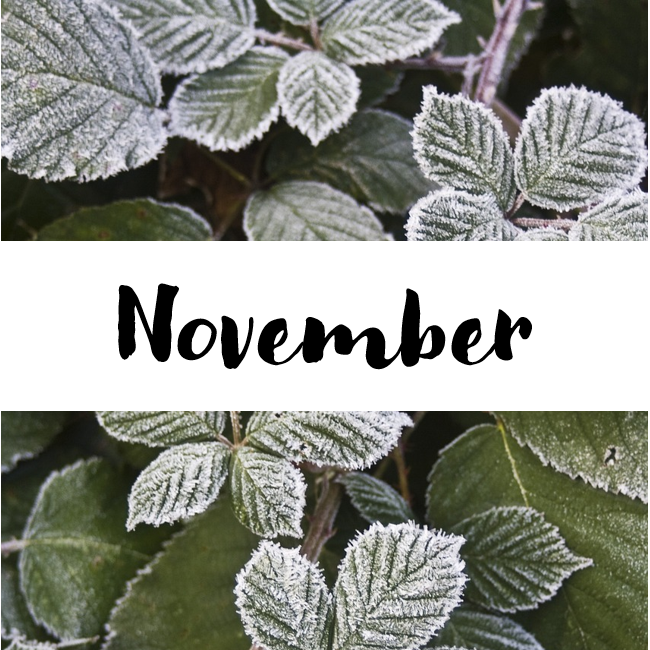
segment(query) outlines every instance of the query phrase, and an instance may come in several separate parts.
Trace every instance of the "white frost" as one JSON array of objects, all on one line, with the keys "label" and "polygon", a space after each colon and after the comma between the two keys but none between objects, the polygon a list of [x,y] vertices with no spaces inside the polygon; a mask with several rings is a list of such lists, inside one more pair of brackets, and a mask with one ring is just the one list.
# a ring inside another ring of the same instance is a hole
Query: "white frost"
[{"label": "white frost", "polygon": [[282,112],[289,124],[299,130],[309,138],[313,145],[317,144],[331,133],[340,129],[350,118],[355,111],[360,92],[360,81],[352,69],[344,63],[337,62],[320,52],[306,51],[290,58],[280,72],[278,90]]},{"label": "white frost", "polygon": [[647,150],[645,144],[645,128],[640,119],[623,109],[621,104],[607,96],[572,86],[567,88],[552,88],[544,90],[529,108],[518,137],[515,151],[517,184],[532,204],[562,211],[587,205],[599,201],[616,191],[629,189],[637,185],[647,169]]}]

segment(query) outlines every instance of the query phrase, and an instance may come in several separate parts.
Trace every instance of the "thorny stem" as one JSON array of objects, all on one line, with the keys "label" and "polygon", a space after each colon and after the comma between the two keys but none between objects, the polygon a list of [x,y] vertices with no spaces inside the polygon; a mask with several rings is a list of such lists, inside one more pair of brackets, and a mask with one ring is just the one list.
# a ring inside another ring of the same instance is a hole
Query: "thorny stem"
[{"label": "thorny stem", "polygon": [[404,452],[402,442],[400,442],[397,447],[393,450],[392,455],[397,468],[400,490],[401,495],[407,503],[411,503],[411,495],[408,483],[408,472],[404,457]]},{"label": "thorny stem", "polygon": [[294,49],[306,51],[312,51],[314,48],[301,40],[292,38],[280,33],[274,34],[262,29],[256,29],[254,34],[258,40],[275,45],[283,46]]},{"label": "thorny stem", "polygon": [[578,222],[570,219],[548,219],[536,218],[518,217],[511,219],[511,220],[514,225],[527,228],[541,228],[552,227],[568,231]]},{"label": "thorny stem", "polygon": [[314,18],[310,24],[310,34],[314,44],[315,49],[320,50],[322,49],[322,44],[320,38],[320,33],[318,23]]},{"label": "thorny stem", "polygon": [[235,446],[239,446],[241,441],[241,430],[240,411],[230,411],[230,416],[232,425],[233,433],[233,441]]},{"label": "thorny stem", "polygon": [[485,47],[485,57],[474,95],[474,99],[489,106],[493,100],[503,72],[510,43],[515,33],[522,15],[529,7],[528,0],[505,0],[503,6],[496,8],[497,13],[495,26],[491,36]]},{"label": "thorny stem", "polygon": [[519,193],[513,205],[510,209],[505,215],[507,219],[512,219],[513,215],[518,211],[523,204],[525,200],[524,193]]},{"label": "thorny stem", "polygon": [[437,52],[435,52],[426,57],[415,57],[395,62],[390,64],[390,68],[401,70],[440,70],[446,72],[453,72],[464,73],[467,66],[472,62],[480,61],[483,55],[452,56],[446,57]]},{"label": "thorny stem", "polygon": [[227,173],[233,178],[248,188],[252,186],[251,180],[244,175],[218,156],[211,152],[205,149],[201,149],[202,153],[213,162]]},{"label": "thorny stem", "polygon": [[[405,445],[410,436],[417,427],[427,413],[427,411],[418,411],[412,416],[413,426],[406,428],[402,434],[401,439],[401,444]],[[383,459],[373,474],[374,478],[382,478],[389,466],[391,461],[396,460],[391,454]]]},{"label": "thorny stem", "polygon": [[343,486],[336,481],[336,476],[325,476],[323,478],[323,487],[311,520],[309,529],[301,547],[301,554],[313,563],[317,562],[323,546],[333,534],[333,526],[341,501],[343,493]]}]

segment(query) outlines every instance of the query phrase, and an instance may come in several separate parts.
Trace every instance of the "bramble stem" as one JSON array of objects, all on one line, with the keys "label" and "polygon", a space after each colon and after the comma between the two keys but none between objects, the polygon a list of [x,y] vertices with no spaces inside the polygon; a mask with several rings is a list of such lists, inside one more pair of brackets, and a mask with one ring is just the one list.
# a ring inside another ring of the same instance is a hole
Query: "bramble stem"
[{"label": "bramble stem", "polygon": [[325,475],[323,479],[323,487],[311,520],[309,529],[301,547],[301,554],[313,563],[317,562],[323,546],[332,535],[334,531],[333,526],[341,501],[343,493],[343,486],[335,480],[337,476],[329,476]]},{"label": "bramble stem", "polygon": [[301,40],[291,38],[281,33],[274,34],[262,29],[257,29],[254,33],[257,39],[264,42],[276,45],[283,46],[294,49],[306,51],[310,51],[314,49],[313,47],[305,43]]},{"label": "bramble stem", "polygon": [[239,445],[241,441],[241,430],[240,411],[230,411],[230,416],[232,425],[233,433],[233,441],[235,446]]},{"label": "bramble stem", "polygon": [[577,221],[568,219],[548,219],[536,218],[520,217],[511,219],[513,224],[520,227],[533,228],[541,228],[552,227],[568,231],[577,223]]},{"label": "bramble stem", "polygon": [[390,68],[401,70],[416,70],[420,69],[429,70],[439,70],[447,72],[451,72],[464,73],[467,65],[481,59],[481,55],[453,56],[446,57],[437,52],[435,52],[426,57],[414,57],[406,59],[403,61],[397,61],[390,64]]},{"label": "bramble stem", "polygon": [[487,105],[491,105],[503,72],[509,47],[522,15],[527,8],[527,0],[505,0],[504,4],[498,11],[496,22],[493,32],[485,47],[485,57],[479,77],[475,92],[474,99]]},{"label": "bramble stem", "polygon": [[408,472],[404,457],[404,453],[402,443],[400,442],[397,447],[393,450],[392,455],[397,468],[400,490],[401,495],[407,503],[411,503],[411,496],[408,483]]},{"label": "bramble stem", "polygon": [[27,547],[29,542],[27,540],[17,539],[1,542],[0,548],[2,556],[7,556],[12,553],[20,551]]},{"label": "bramble stem", "polygon": [[505,215],[507,219],[512,219],[513,215],[520,209],[523,204],[525,200],[524,194],[520,192],[517,197],[511,209]]}]

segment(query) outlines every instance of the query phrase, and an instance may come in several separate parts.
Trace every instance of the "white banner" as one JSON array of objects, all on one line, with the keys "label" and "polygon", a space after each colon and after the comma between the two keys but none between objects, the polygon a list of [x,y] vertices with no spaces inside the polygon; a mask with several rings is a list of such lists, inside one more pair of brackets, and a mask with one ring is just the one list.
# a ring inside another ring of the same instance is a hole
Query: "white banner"
[{"label": "white banner", "polygon": [[[3,371],[2,402],[5,409],[283,409],[318,410],[431,409],[539,409],[543,410],[648,409],[648,300],[638,293],[638,281],[647,270],[648,244],[631,242],[548,243],[230,243],[130,242],[98,244],[58,242],[51,243],[14,243],[3,246],[4,314],[2,319]],[[123,289],[123,354],[130,352],[129,319],[135,327],[135,351],[123,359],[118,348],[118,307],[121,285]],[[339,325],[349,328],[348,340],[372,327],[369,365],[364,337],[351,349],[343,328],[323,347],[323,336]],[[156,328],[153,320],[159,285],[178,288],[166,317],[162,303]],[[138,299],[142,312],[166,361],[156,361],[134,299]],[[438,326],[422,340],[422,356],[435,344],[436,358],[420,358],[420,338],[429,326]],[[213,338],[212,346],[198,360],[183,358],[200,355]],[[420,310],[419,336],[415,319],[417,302]],[[165,326],[171,325],[171,340],[166,342]],[[499,311],[499,340],[494,344]],[[407,294],[410,300],[403,330]],[[233,346],[236,326],[239,349]]]}]

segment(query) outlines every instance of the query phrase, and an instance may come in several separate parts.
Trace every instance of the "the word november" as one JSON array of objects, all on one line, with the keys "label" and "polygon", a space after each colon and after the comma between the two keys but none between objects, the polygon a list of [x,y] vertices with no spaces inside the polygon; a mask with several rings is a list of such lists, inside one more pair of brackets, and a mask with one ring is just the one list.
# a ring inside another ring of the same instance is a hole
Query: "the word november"
[{"label": "the word november", "polygon": [[[369,327],[355,337],[347,326],[340,324],[328,331],[320,320],[308,316],[305,321],[302,342],[292,351],[280,350],[288,338],[288,325],[284,317],[271,320],[262,327],[257,338],[257,353],[262,360],[271,365],[282,365],[301,355],[304,362],[313,363],[322,361],[328,343],[337,355],[348,355],[363,338],[366,344],[366,360],[369,366],[376,369],[386,368],[399,358],[406,367],[414,366],[422,359],[434,359],[444,351],[447,336],[441,327],[433,324],[421,332],[419,295],[407,288],[402,320],[401,339],[398,347],[391,356],[387,356],[385,335],[378,327]],[[147,335],[153,357],[160,362],[168,361],[171,353],[173,304],[180,288],[164,284],[159,284],[152,325],[147,320],[139,299],[131,287],[122,284],[119,289],[118,345],[121,358],[126,359],[135,352],[136,315],[140,320]],[[480,342],[482,335],[480,320],[476,318],[466,320],[457,327],[451,339],[451,353],[456,360],[465,365],[474,365],[482,362],[493,353],[501,360],[512,360],[512,338],[517,332],[522,339],[529,339],[533,324],[523,316],[513,324],[510,317],[500,309],[494,332],[493,346],[479,358],[470,361],[469,350]],[[202,358],[210,352],[217,341],[218,329],[209,319],[193,319],[181,328],[177,340],[178,353],[184,359],[192,361]],[[238,368],[250,350],[255,328],[254,318],[250,316],[244,342],[240,344],[240,334],[238,324],[229,316],[222,316],[220,332],[221,351],[224,367],[231,369]],[[196,332],[203,327],[208,329],[209,339],[202,349],[195,351],[193,343]]]}]

